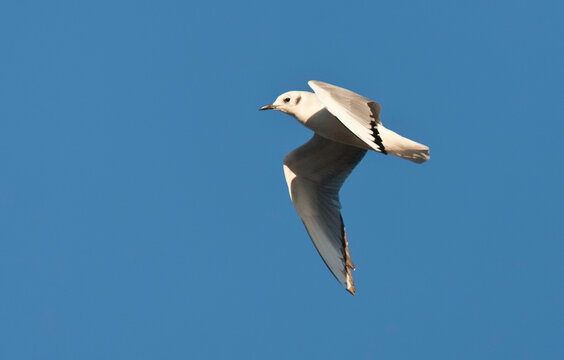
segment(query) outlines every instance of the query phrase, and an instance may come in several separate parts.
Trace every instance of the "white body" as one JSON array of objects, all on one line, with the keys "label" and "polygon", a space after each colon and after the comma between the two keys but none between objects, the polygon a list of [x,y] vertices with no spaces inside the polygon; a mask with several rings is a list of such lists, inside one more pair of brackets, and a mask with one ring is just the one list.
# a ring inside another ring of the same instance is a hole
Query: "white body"
[{"label": "white body", "polygon": [[[373,101],[348,90],[329,84],[317,81],[310,81],[309,85],[314,89],[315,93],[303,91],[293,91],[280,95],[272,106],[276,109],[289,114],[316,133],[331,140],[357,147],[393,155],[419,163],[429,160],[429,147],[406,138],[384,127],[379,118],[380,105]],[[288,102],[283,101],[290,98]]]}]

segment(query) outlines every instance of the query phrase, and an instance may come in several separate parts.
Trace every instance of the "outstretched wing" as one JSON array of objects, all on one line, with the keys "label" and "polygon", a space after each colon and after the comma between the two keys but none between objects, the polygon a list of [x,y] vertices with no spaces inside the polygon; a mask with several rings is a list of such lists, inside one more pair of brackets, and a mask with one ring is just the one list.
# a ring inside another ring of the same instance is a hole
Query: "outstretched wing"
[{"label": "outstretched wing", "polygon": [[394,132],[384,127],[381,122],[379,116],[381,108],[378,103],[346,89],[326,83],[312,80],[307,83],[314,91],[322,103],[335,116],[353,133],[373,149],[382,153],[395,155],[418,163],[421,163],[429,159],[429,148],[423,145],[401,136]]},{"label": "outstretched wing", "polygon": [[325,263],[337,279],[354,296],[355,289],[351,272],[354,268],[349,252],[346,234],[340,211],[339,190],[346,179],[365,154],[365,150],[334,142],[315,134],[307,143],[287,154],[284,159],[284,171],[291,199],[314,244]]}]

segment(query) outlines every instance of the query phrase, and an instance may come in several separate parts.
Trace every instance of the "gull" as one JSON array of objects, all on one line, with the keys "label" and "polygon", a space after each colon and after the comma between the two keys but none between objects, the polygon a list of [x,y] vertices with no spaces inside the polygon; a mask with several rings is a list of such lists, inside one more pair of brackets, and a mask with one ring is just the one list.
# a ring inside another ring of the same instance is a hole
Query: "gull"
[{"label": "gull", "polygon": [[312,81],[307,82],[315,93],[304,91],[290,91],[279,96],[273,104],[262,107],[258,110],[277,110],[292,116],[305,126],[313,131],[314,135],[308,142],[287,154],[282,162],[291,200],[320,256],[334,276],[353,296],[356,292],[351,271],[355,269],[350,256],[347,237],[340,209],[339,191],[346,179],[369,149],[387,155],[393,155],[418,163],[423,163],[429,159],[429,147],[403,137],[384,127],[380,119],[381,106],[376,102],[346,89],[320,81]]}]

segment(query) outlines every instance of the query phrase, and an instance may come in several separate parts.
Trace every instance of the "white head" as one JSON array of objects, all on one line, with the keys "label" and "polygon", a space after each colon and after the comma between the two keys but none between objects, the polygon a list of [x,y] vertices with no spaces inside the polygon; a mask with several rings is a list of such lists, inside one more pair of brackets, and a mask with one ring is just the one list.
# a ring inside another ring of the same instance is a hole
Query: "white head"
[{"label": "white head", "polygon": [[290,91],[279,96],[273,104],[261,107],[259,110],[278,110],[293,116],[301,122],[305,122],[310,117],[324,107],[319,101],[314,93],[303,91]]}]

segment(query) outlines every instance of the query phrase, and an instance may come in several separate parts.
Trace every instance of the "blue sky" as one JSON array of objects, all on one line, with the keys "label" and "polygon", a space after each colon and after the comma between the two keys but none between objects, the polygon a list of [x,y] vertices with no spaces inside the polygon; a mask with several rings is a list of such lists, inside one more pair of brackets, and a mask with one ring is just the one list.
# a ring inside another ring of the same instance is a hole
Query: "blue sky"
[{"label": "blue sky", "polygon": [[[560,359],[564,358],[563,213],[564,159],[562,153],[564,81],[563,2],[555,1],[248,2],[118,1],[89,2],[4,1],[0,7],[0,165],[0,359],[287,359],[291,358],[362,359]],[[348,88],[380,102],[385,126],[431,147],[431,160],[422,166],[371,152],[342,187],[341,198],[356,273],[357,296],[351,297],[334,279],[317,254],[290,201],[282,172],[283,155],[305,142],[312,134],[285,114],[256,111],[287,90],[306,90],[312,78]]]}]

